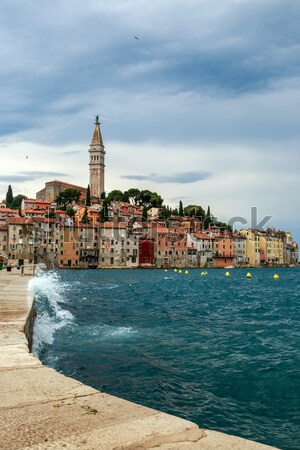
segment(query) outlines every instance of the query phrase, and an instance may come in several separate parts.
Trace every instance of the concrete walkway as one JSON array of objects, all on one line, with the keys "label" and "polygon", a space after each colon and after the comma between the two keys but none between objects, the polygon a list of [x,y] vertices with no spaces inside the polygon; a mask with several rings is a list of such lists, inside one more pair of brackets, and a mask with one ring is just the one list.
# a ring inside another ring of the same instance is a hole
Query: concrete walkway
[{"label": "concrete walkway", "polygon": [[10,274],[0,271],[0,446],[4,450],[42,450],[46,449],[59,450],[155,450],[196,450],[221,449],[266,450],[270,447],[220,433],[201,429],[193,423],[102,393],[79,382],[64,376],[44,366],[29,352],[26,338],[23,332],[25,322],[32,305],[32,299],[26,288],[30,277]]}]

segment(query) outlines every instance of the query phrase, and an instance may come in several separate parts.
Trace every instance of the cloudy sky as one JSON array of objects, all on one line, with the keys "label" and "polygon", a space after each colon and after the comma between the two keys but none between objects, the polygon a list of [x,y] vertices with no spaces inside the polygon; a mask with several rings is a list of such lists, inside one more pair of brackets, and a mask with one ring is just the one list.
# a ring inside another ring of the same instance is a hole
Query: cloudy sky
[{"label": "cloudy sky", "polygon": [[257,206],[259,219],[272,214],[271,226],[292,231],[300,242],[299,224],[300,76],[300,0],[126,0],[53,0],[49,2],[41,0],[1,0],[0,33],[1,76],[0,129],[0,199],[5,197],[8,184],[12,184],[14,194],[23,193],[31,198],[48,181],[56,178],[84,186],[88,185],[88,150],[93,131],[95,115],[99,113],[106,152],[106,189],[148,188],[161,194],[168,205],[176,206],[181,198],[184,205],[197,203],[206,208],[210,204],[212,212],[224,221],[236,216],[244,216],[250,225],[250,207]]}]

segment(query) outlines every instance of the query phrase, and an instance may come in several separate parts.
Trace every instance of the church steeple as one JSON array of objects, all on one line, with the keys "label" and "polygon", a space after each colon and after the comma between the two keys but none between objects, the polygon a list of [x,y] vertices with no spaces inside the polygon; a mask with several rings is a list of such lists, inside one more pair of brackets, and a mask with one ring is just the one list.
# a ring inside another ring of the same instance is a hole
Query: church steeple
[{"label": "church steeple", "polygon": [[95,122],[95,127],[89,151],[90,155],[90,164],[89,162],[90,170],[89,168],[90,176],[89,175],[90,183],[90,188],[92,197],[100,198],[102,193],[104,192],[104,184],[105,166],[104,162],[105,154],[103,141],[100,128],[99,116],[97,114]]},{"label": "church steeple", "polygon": [[103,143],[100,127],[99,117],[97,114],[95,122],[95,127],[91,143],[91,145],[100,145],[104,146]]}]

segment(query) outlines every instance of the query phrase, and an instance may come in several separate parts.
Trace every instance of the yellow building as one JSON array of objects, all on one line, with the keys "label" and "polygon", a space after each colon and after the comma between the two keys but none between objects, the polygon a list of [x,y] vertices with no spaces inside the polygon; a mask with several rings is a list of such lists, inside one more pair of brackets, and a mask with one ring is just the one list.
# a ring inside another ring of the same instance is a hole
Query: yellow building
[{"label": "yellow building", "polygon": [[284,264],[284,238],[283,234],[279,231],[273,230],[268,229],[265,233],[266,245],[266,262],[277,265],[278,264]]},{"label": "yellow building", "polygon": [[259,266],[265,264],[280,265],[285,263],[284,252],[284,240],[285,233],[270,229],[264,230],[244,229],[239,232],[242,236],[246,237],[246,249],[248,264],[252,266]]},{"label": "yellow building", "polygon": [[240,234],[246,238],[246,249],[247,261],[250,266],[259,266],[261,262],[260,253],[260,235],[258,230],[252,229],[242,229],[241,231],[240,229]]}]

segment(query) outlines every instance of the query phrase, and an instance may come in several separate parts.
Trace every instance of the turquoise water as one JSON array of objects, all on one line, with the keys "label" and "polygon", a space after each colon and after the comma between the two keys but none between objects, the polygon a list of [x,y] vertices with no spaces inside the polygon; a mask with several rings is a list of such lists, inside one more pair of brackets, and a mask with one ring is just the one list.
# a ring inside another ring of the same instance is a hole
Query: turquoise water
[{"label": "turquoise water", "polygon": [[224,270],[208,270],[207,276],[201,276],[201,270],[190,270],[188,275],[158,270],[62,271],[57,274],[48,272],[32,282],[31,288],[36,293],[38,302],[38,316],[34,332],[34,351],[46,365],[103,391],[194,421],[200,426],[255,440],[284,449],[299,449],[300,416],[299,349],[300,322],[299,305],[300,269],[277,269],[281,279],[273,280],[274,269],[251,269],[252,279],[246,279],[244,269],[231,269],[231,277],[225,277]]}]

